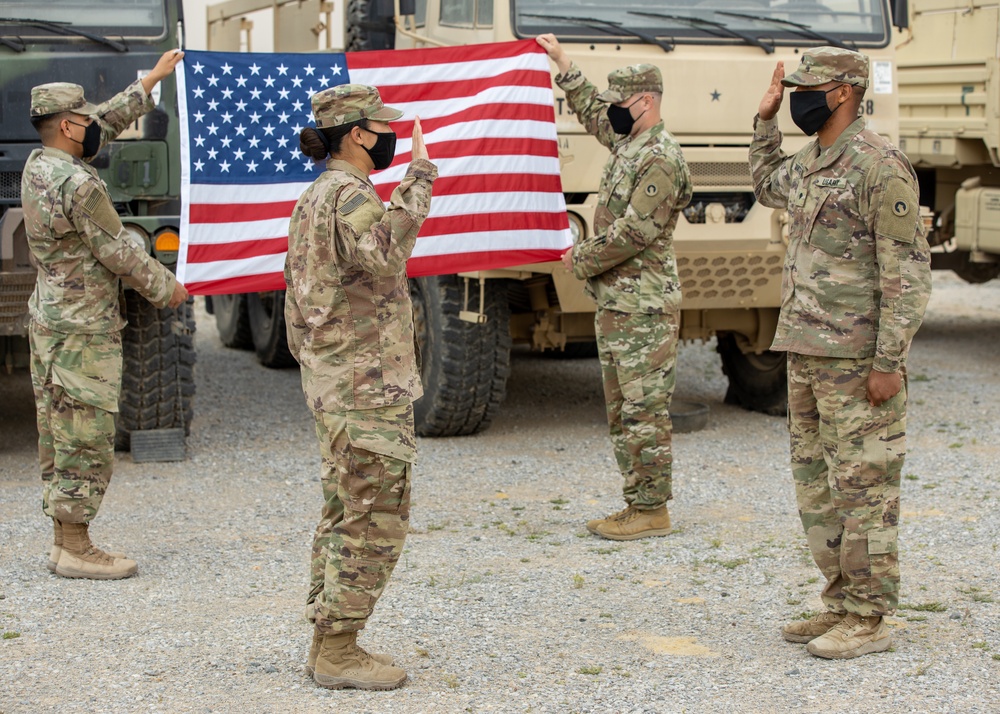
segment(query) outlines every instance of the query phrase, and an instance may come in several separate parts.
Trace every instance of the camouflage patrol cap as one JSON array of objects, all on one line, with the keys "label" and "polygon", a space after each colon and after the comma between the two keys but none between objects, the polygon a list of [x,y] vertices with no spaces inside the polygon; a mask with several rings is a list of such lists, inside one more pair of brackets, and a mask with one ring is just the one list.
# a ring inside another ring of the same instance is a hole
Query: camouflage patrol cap
[{"label": "camouflage patrol cap", "polygon": [[401,118],[403,114],[400,110],[384,105],[377,88],[371,86],[356,84],[345,84],[318,92],[311,97],[311,104],[317,128],[330,128],[359,121],[364,118],[379,121],[392,121]]},{"label": "camouflage patrol cap", "polygon": [[56,82],[36,86],[31,89],[30,117],[37,117],[64,112],[71,112],[86,116],[97,114],[99,110],[97,106],[88,102],[85,98],[83,88],[77,84],[61,82]]},{"label": "camouflage patrol cap", "polygon": [[661,72],[656,66],[644,63],[629,66],[612,72],[608,75],[609,88],[597,96],[598,100],[607,103],[620,103],[634,94],[645,92],[663,93],[663,84]]},{"label": "camouflage patrol cap", "polygon": [[833,81],[854,85],[867,89],[869,82],[869,60],[867,56],[850,50],[832,47],[819,47],[803,53],[802,59],[797,71],[782,80],[782,84],[787,87],[796,86],[809,87],[818,86]]}]

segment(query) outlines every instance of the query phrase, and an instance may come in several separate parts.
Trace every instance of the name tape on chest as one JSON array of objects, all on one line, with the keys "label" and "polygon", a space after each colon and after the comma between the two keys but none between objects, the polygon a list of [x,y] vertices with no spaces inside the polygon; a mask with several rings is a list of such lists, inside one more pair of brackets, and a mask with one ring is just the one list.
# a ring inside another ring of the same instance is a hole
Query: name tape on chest
[{"label": "name tape on chest", "polygon": [[847,187],[847,183],[846,178],[821,177],[816,180],[815,185],[825,188],[836,188],[843,189]]}]

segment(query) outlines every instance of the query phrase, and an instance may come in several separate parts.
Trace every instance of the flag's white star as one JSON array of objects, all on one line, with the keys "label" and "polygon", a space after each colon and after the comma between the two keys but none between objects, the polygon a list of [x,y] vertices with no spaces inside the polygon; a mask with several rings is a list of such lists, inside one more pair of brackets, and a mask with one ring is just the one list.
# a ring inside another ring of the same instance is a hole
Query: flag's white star
[{"label": "flag's white star", "polygon": [[250,93],[251,98],[255,100],[259,99],[261,94],[261,90],[257,89],[253,89]]},{"label": "flag's white star", "polygon": [[255,112],[248,116],[249,117],[252,123],[259,123],[259,121],[261,117],[261,115]]},{"label": "flag's white star", "polygon": [[287,144],[288,142],[288,138],[286,137],[280,137],[277,139],[277,143],[280,148],[284,148]]},{"label": "flag's white star", "polygon": [[221,172],[229,172],[230,165],[228,162],[224,161],[219,164],[219,168]]},{"label": "flag's white star", "polygon": [[214,160],[216,159],[218,153],[216,149],[210,149],[207,153],[209,159]]},{"label": "flag's white star", "polygon": [[277,67],[279,74],[283,76],[287,74],[288,67],[282,64]]},{"label": "flag's white star", "polygon": [[304,163],[304,169],[308,171],[310,171],[314,170],[314,166],[315,166],[314,162],[310,160],[309,160]]},{"label": "flag's white star", "polygon": [[237,76],[236,81],[237,85],[241,88],[245,86],[248,80],[244,77],[242,75],[238,77]]},{"label": "flag's white star", "polygon": [[297,125],[290,128],[290,129],[292,133],[297,135],[302,132],[302,127],[301,125]]},{"label": "flag's white star", "polygon": [[279,161],[275,164],[275,168],[278,172],[279,171],[283,172],[286,165],[283,161]]},{"label": "flag's white star", "polygon": [[233,116],[232,114],[228,112],[224,112],[221,116],[222,119],[224,123],[231,123],[232,118]]},{"label": "flag's white star", "polygon": [[228,148],[231,143],[232,143],[232,138],[228,137],[229,136],[225,136],[220,139],[221,144],[224,148]]},{"label": "flag's white star", "polygon": [[207,127],[206,127],[210,134],[215,136],[217,132],[219,127],[213,124],[212,124]]},{"label": "flag's white star", "polygon": [[197,98],[201,99],[203,95],[205,90],[199,87],[192,90],[192,94]]},{"label": "flag's white star", "polygon": [[290,115],[284,112],[282,112],[282,113],[278,115],[278,120],[279,118],[280,123],[287,123],[287,121],[290,117]]},{"label": "flag's white star", "polygon": [[294,148],[290,153],[292,159],[295,160],[302,158],[303,154],[300,152],[298,148]]},{"label": "flag's white star", "polygon": [[235,104],[236,109],[240,111],[245,111],[245,109],[247,105],[242,99]]},{"label": "flag's white star", "polygon": [[260,138],[252,137],[248,139],[248,145],[252,148],[256,148],[260,142]]},{"label": "flag's white star", "polygon": [[301,110],[303,106],[303,102],[296,100],[292,105],[295,111],[301,111]]},{"label": "flag's white star", "polygon": [[341,73],[341,69],[340,65],[335,65],[331,68],[334,75],[339,76]]},{"label": "flag's white star", "polygon": [[266,149],[266,150],[262,152],[262,158],[265,160],[270,160],[271,156],[273,155],[273,151],[269,150],[271,149]]},{"label": "flag's white star", "polygon": [[326,87],[330,84],[330,79],[326,76],[324,75],[320,77],[319,76],[318,81],[321,85],[321,86]]},{"label": "flag's white star", "polygon": [[224,89],[221,93],[223,97],[227,100],[231,99],[233,92],[233,90],[229,89]]},{"label": "flag's white star", "polygon": [[252,161],[247,164],[247,170],[250,172],[256,172],[256,169],[258,165],[256,162]]},{"label": "flag's white star", "polygon": [[214,75],[212,75],[207,78],[208,83],[212,86],[216,86],[219,80],[219,78]]},{"label": "flag's white star", "polygon": [[264,79],[265,86],[269,88],[274,86],[275,80],[271,76],[269,76]]},{"label": "flag's white star", "polygon": [[197,171],[202,171],[205,163],[199,160],[194,162],[194,166]]},{"label": "flag's white star", "polygon": [[260,66],[256,65],[256,63],[255,63],[249,67],[250,71],[251,71],[252,75],[258,75],[261,68]]},{"label": "flag's white star", "polygon": [[238,161],[242,160],[246,152],[242,149],[238,149],[234,154],[234,159]]},{"label": "flag's white star", "polygon": [[233,67],[227,63],[223,65],[222,65],[221,69],[223,70],[224,74],[231,74]]},{"label": "flag's white star", "polygon": [[275,106],[275,102],[269,100],[264,103],[264,107],[266,111],[273,111]]},{"label": "flag's white star", "polygon": [[193,69],[196,74],[202,74],[203,72],[204,66],[200,62],[196,62],[193,66]]},{"label": "flag's white star", "polygon": [[198,147],[202,147],[203,146],[205,141],[204,137],[200,136],[196,137],[195,137],[194,141]]},{"label": "flag's white star", "polygon": [[266,135],[269,136],[273,135],[273,133],[275,129],[275,127],[271,125],[267,125],[263,127],[263,129]]},{"label": "flag's white star", "polygon": [[237,126],[234,129],[237,135],[240,136],[244,136],[246,131],[246,126],[245,128],[242,124]]},{"label": "flag's white star", "polygon": [[291,79],[293,86],[297,88],[300,87],[303,81],[300,77],[296,76]]},{"label": "flag's white star", "polygon": [[287,99],[290,92],[286,89],[281,89],[278,93],[280,98],[283,100]]},{"label": "flag's white star", "polygon": [[208,103],[208,108],[212,111],[216,111],[218,107],[219,103],[218,101],[214,100],[210,100]]},{"label": "flag's white star", "polygon": [[304,67],[304,70],[307,75],[312,76],[316,68],[311,65],[311,64]]},{"label": "flag's white star", "polygon": [[200,112],[195,112],[193,115],[197,123],[198,122],[202,122],[204,118],[204,113]]}]

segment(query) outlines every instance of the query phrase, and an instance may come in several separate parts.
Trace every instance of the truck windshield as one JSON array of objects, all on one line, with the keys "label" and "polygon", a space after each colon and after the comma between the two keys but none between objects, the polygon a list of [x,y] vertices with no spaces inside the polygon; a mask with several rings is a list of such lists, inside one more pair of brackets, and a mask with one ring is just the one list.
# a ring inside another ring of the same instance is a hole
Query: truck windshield
[{"label": "truck windshield", "polygon": [[[637,33],[654,36],[676,44],[742,43],[755,45],[830,44],[852,47],[861,45],[882,46],[888,42],[889,32],[883,0],[626,0],[621,4],[587,0],[511,0],[514,7],[516,29],[519,36],[528,37],[550,31],[565,41],[635,42]],[[610,28],[609,24],[621,26],[619,31]]]},{"label": "truck windshield", "polygon": [[[56,33],[45,27],[46,23],[66,25],[70,28],[103,36],[123,37],[155,37],[163,34],[165,26],[164,0],[48,0],[44,2],[37,0],[3,0],[0,15],[4,20],[2,31],[4,35],[15,34],[21,37],[66,37],[70,33]],[[25,21],[23,26],[17,21]]]}]

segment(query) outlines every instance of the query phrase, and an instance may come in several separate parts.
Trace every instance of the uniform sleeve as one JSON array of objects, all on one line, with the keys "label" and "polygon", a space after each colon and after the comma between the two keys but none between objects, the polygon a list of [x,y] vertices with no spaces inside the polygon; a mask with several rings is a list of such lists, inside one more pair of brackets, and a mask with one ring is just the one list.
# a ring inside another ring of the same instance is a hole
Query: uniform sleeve
[{"label": "uniform sleeve", "polygon": [[102,131],[101,143],[102,147],[115,139],[123,131],[140,117],[151,111],[154,107],[151,97],[147,95],[139,78],[123,91],[98,106],[97,119]]},{"label": "uniform sleeve", "polygon": [[595,136],[602,144],[610,149],[624,137],[612,131],[611,125],[606,113],[609,105],[597,99],[598,89],[586,79],[577,65],[574,62],[565,74],[556,75],[555,83],[565,92],[568,106],[576,114],[577,118],[589,134]]},{"label": "uniform sleeve", "polygon": [[101,184],[96,181],[88,181],[75,189],[66,212],[80,237],[100,263],[157,307],[166,307],[172,295],[176,282],[175,276],[145,251],[143,247],[135,244],[124,231],[118,214]]},{"label": "uniform sleeve", "polygon": [[793,157],[786,157],[781,151],[782,134],[778,129],[777,119],[765,120],[755,117],[754,135],[749,152],[749,159],[754,185],[754,193],[757,201],[768,207],[778,209],[787,208],[790,191],[790,177],[789,168]]},{"label": "uniform sleeve", "polygon": [[419,229],[429,212],[432,184],[437,176],[437,168],[426,159],[417,159],[411,163],[401,183],[393,192],[387,209],[363,191],[342,191],[332,216],[337,254],[347,263],[377,276],[388,277],[403,272],[407,260],[412,252]]},{"label": "uniform sleeve", "polygon": [[931,290],[930,252],[919,210],[919,196],[915,179],[910,172],[892,162],[881,166],[869,180],[870,196],[867,220],[870,234],[874,236],[881,294],[879,306],[876,351],[873,367],[880,372],[890,373],[898,371],[904,363],[911,342],[921,323]]},{"label": "uniform sleeve", "polygon": [[286,329],[286,337],[289,350],[294,359],[301,364],[300,356],[303,343],[309,332],[309,328],[295,299],[296,294],[293,285],[290,265],[286,259],[284,274],[286,285],[286,290],[284,308],[284,313]]},{"label": "uniform sleeve", "polygon": [[574,274],[581,279],[596,276],[634,256],[662,237],[674,211],[688,204],[691,197],[691,186],[688,172],[685,165],[668,157],[655,156],[653,160],[642,166],[624,214],[613,222],[602,235],[593,236],[575,245],[572,253]]}]

